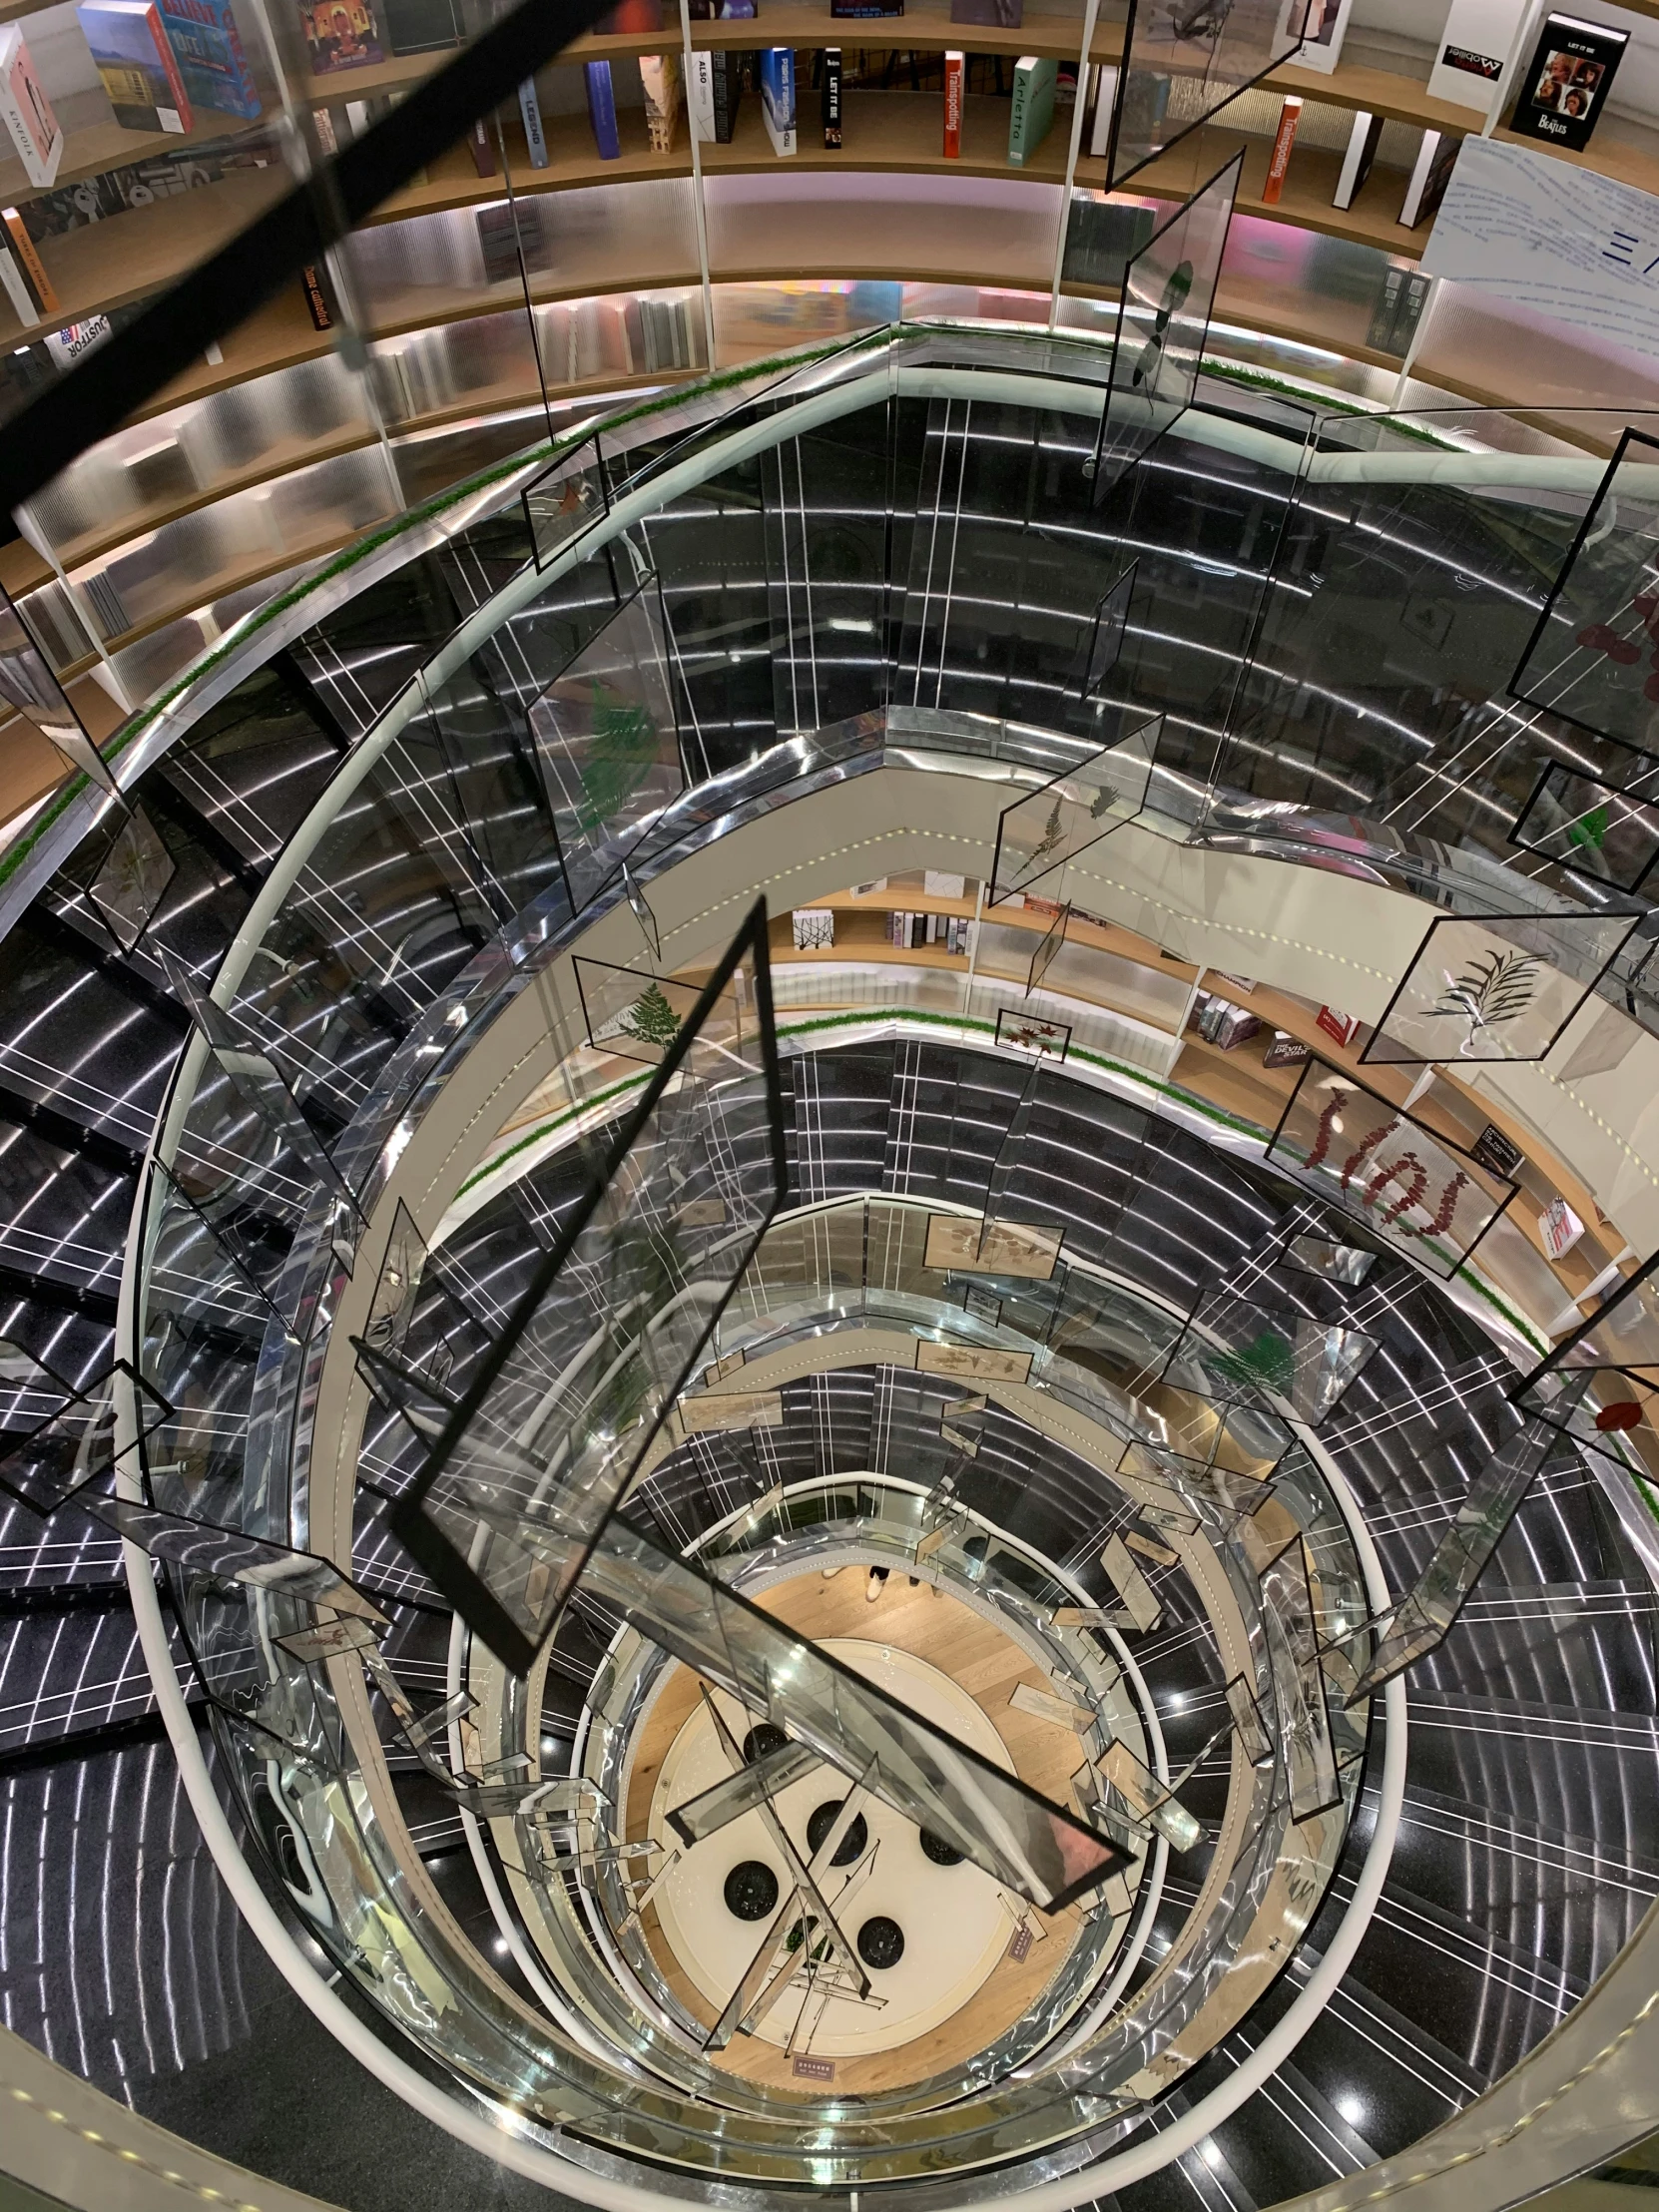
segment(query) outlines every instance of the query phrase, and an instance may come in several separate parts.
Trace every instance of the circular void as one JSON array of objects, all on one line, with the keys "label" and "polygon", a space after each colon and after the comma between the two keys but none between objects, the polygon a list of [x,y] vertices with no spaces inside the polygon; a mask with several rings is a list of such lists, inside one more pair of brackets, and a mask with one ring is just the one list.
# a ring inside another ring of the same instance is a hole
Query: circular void
[{"label": "circular void", "polygon": [[733,1868],[724,1882],[723,1897],[728,1910],[740,1921],[757,1922],[766,1918],[777,1908],[780,1892],[778,1877],[770,1867],[760,1861],[744,1861]]},{"label": "circular void", "polygon": [[935,1833],[923,1827],[918,1831],[921,1850],[929,1861],[940,1867],[949,1867],[963,1864],[963,1856]]},{"label": "circular void", "polygon": [[[855,1816],[837,1847],[830,1864],[837,1868],[851,1865],[864,1853],[868,1838],[868,1830],[864,1817],[860,1814]],[[810,1854],[816,1855],[828,1837],[845,1800],[831,1800],[819,1805],[809,1818],[807,1833]]]},{"label": "circular void", "polygon": [[886,1916],[875,1916],[862,1924],[855,1938],[858,1955],[867,1966],[877,1970],[895,1967],[903,1955],[905,1944],[903,1933],[896,1922]]},{"label": "circular void", "polygon": [[742,1753],[746,1764],[753,1765],[766,1756],[784,1747],[789,1740],[784,1730],[771,1722],[762,1722],[748,1732],[743,1740]]}]

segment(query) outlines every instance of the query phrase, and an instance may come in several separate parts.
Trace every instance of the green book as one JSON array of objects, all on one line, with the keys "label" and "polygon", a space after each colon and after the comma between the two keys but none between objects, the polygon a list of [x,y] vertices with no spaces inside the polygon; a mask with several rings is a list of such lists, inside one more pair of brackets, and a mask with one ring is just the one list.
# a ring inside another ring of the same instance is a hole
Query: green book
[{"label": "green book", "polygon": [[1053,123],[1058,61],[1027,56],[1018,59],[1014,74],[1008,154],[1011,166],[1025,166],[1036,154]]}]

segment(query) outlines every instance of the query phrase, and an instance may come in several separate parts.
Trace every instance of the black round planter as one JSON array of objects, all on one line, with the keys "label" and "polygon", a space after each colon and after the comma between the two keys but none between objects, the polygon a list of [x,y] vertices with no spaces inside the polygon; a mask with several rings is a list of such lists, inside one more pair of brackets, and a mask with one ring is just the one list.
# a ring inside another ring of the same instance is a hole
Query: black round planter
[{"label": "black round planter", "polygon": [[779,1901],[780,1889],[778,1878],[771,1868],[762,1862],[748,1860],[734,1867],[725,1880],[723,1895],[728,1910],[742,1922],[758,1922],[774,1912]]},{"label": "black round planter", "polygon": [[[866,1846],[868,1832],[864,1817],[860,1814],[854,1817],[832,1857],[831,1866],[844,1867],[852,1864],[861,1856]],[[816,1855],[830,1833],[844,1800],[833,1800],[819,1805],[810,1816],[807,1833],[810,1854]]]}]

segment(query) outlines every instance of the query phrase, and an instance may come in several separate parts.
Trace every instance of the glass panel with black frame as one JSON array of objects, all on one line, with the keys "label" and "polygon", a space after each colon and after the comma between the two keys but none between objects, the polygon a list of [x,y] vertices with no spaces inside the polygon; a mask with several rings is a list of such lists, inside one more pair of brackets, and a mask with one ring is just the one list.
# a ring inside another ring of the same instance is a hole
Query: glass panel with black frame
[{"label": "glass panel with black frame", "polygon": [[1108,185],[1114,188],[1216,114],[1239,93],[1297,52],[1310,8],[1306,0],[1131,0],[1107,162]]}]

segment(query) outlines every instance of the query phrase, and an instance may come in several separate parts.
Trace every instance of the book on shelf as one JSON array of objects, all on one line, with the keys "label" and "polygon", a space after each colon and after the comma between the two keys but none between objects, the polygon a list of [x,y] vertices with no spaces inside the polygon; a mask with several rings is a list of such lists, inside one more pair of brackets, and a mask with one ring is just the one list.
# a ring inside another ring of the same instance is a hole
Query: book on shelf
[{"label": "book on shelf", "polygon": [[1531,57],[1520,78],[1509,126],[1514,133],[1577,152],[1586,148],[1604,107],[1630,35],[1625,31],[1550,12],[1543,19]]},{"label": "book on shelf", "polygon": [[672,151],[683,99],[682,63],[679,54],[668,53],[641,57],[639,64],[644,95],[644,108],[649,145],[654,152],[667,154]]},{"label": "book on shelf", "polygon": [[1281,197],[1304,105],[1302,97],[1293,95],[1284,100],[1261,197],[1264,205],[1277,205]]},{"label": "book on shelf", "polygon": [[764,123],[775,154],[781,157],[794,157],[797,152],[797,106],[795,56],[793,47],[775,47],[761,50],[760,59],[760,93]]},{"label": "book on shelf", "polygon": [[691,20],[721,20],[754,19],[758,13],[757,0],[689,0],[689,16]]},{"label": "book on shelf", "polygon": [[955,159],[960,157],[965,78],[965,54],[948,50],[944,55],[943,76],[943,132],[942,151],[944,158]]},{"label": "book on shelf", "polygon": [[1426,86],[1430,97],[1477,110],[1488,117],[1499,94],[1507,58],[1532,0],[1450,0]]},{"label": "book on shelf", "polygon": [[1090,123],[1089,152],[1092,158],[1104,159],[1109,150],[1112,119],[1118,90],[1119,69],[1112,65],[1094,65],[1092,72],[1092,93],[1093,105]]},{"label": "book on shelf", "polygon": [[113,325],[108,315],[96,314],[86,319],[47,333],[45,340],[47,351],[60,371],[68,369],[80,358],[94,349],[112,334]]},{"label": "book on shelf", "polygon": [[1435,216],[1444,198],[1462,141],[1459,137],[1425,130],[1398,219],[1402,228],[1413,229]]},{"label": "book on shelf", "polygon": [[656,299],[642,296],[627,301],[623,310],[628,369],[649,373],[694,366],[689,305],[684,298]]},{"label": "book on shelf", "polygon": [[950,0],[950,19],[953,23],[982,25],[1005,28],[1020,27],[1022,20],[1023,0]]},{"label": "book on shelf", "polygon": [[1384,272],[1366,341],[1372,349],[1402,358],[1408,353],[1430,289],[1431,279],[1417,271],[1390,268]]},{"label": "book on shelf", "polygon": [[14,23],[0,27],[0,115],[31,185],[42,188],[51,186],[56,178],[64,147],[64,134],[36,74],[20,28]]},{"label": "book on shelf", "polygon": [[481,178],[496,175],[497,165],[495,144],[487,120],[481,117],[474,120],[466,141],[476,174]]},{"label": "book on shelf", "polygon": [[158,7],[149,0],[80,0],[75,12],[118,127],[136,131],[189,132],[194,121],[190,101]]},{"label": "book on shelf", "polygon": [[165,31],[174,52],[187,95],[194,106],[253,120],[264,111],[229,0],[158,0]]},{"label": "book on shelf", "polygon": [[715,136],[713,51],[709,50],[695,50],[688,56],[687,95],[688,118],[692,138],[699,143],[714,143]]},{"label": "book on shelf", "polygon": [[[33,327],[42,319],[36,302],[11,252],[4,244],[0,244],[0,286],[5,292],[20,325],[26,329]],[[26,355],[28,351],[26,347],[21,350]]]},{"label": "book on shelf", "polygon": [[611,67],[608,60],[586,62],[583,66],[588,113],[600,160],[619,160],[621,151]]},{"label": "book on shelf", "polygon": [[736,120],[744,90],[744,69],[742,57],[731,50],[721,50],[712,56],[712,106],[715,142],[729,145],[733,140]]},{"label": "book on shelf", "polygon": [[326,157],[331,158],[339,152],[340,135],[335,122],[334,112],[326,107],[318,107],[309,112],[318,150]]},{"label": "book on shelf", "polygon": [[1350,209],[1369,178],[1382,132],[1383,118],[1366,111],[1356,111],[1349,140],[1333,203],[1338,210]]},{"label": "book on shelf", "polygon": [[385,41],[393,55],[399,57],[452,49],[462,42],[464,31],[458,0],[374,0]]},{"label": "book on shelf", "polygon": [[312,326],[319,331],[325,331],[333,327],[333,317],[318,266],[307,265],[301,272],[302,290]]},{"label": "book on shelf", "polygon": [[532,198],[520,198],[475,211],[475,221],[486,284],[520,279],[520,254],[526,268],[535,266],[542,260],[544,241],[540,200]]},{"label": "book on shelf", "polygon": [[20,213],[16,208],[0,209],[0,225],[10,246],[12,257],[28,293],[36,308],[35,320],[49,319],[61,312],[60,302]]},{"label": "book on shelf", "polygon": [[366,0],[299,0],[299,13],[313,75],[331,74],[382,63],[386,55],[377,17]]},{"label": "book on shelf", "polygon": [[663,0],[616,0],[616,4],[597,19],[591,27],[592,35],[636,35],[659,31],[663,28]]},{"label": "book on shelf", "polygon": [[832,18],[851,19],[864,19],[901,17],[904,11],[903,0],[830,0],[830,14]]},{"label": "book on shelf", "polygon": [[537,170],[547,169],[550,161],[537,87],[533,77],[523,81],[519,87],[518,100],[530,167]]},{"label": "book on shelf", "polygon": [[[1307,0],[1307,13],[1300,27],[1302,43],[1292,59],[1295,66],[1323,74],[1333,74],[1338,66],[1355,0]],[[1304,0],[1289,0],[1284,13],[1283,29],[1292,30]]]},{"label": "book on shelf", "polygon": [[1152,210],[1086,194],[1074,193],[1069,211],[1061,280],[1103,289],[1121,288],[1128,264],[1151,239],[1158,219]]},{"label": "book on shelf", "polygon": [[821,113],[826,150],[840,150],[842,146],[842,52],[838,47],[823,50],[821,66]]},{"label": "book on shelf", "polygon": [[1024,55],[1017,60],[1014,73],[1008,141],[1008,161],[1011,166],[1025,166],[1033,160],[1052,124],[1058,67],[1057,60]]}]

